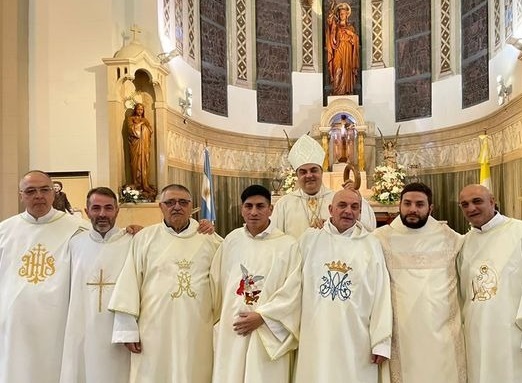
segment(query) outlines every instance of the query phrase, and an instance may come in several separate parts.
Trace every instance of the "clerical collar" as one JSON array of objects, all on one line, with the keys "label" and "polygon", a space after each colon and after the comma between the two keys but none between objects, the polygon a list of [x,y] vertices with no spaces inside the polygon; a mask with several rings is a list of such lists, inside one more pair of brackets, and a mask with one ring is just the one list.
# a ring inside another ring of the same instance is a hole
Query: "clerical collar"
[{"label": "clerical collar", "polygon": [[326,193],[326,188],[322,185],[317,193],[313,195],[308,194],[301,188],[298,189],[299,194],[300,192],[301,197],[309,199],[312,198],[323,198]]},{"label": "clerical collar", "polygon": [[118,233],[121,229],[115,226],[114,226],[107,232],[106,232],[104,237],[98,232],[93,229],[91,230],[90,235],[92,239],[98,242],[105,242],[109,241],[111,237]]},{"label": "clerical collar", "polygon": [[190,224],[190,218],[187,223],[183,228],[178,231],[167,223],[165,220],[163,221],[166,227],[170,229],[176,233],[179,234],[183,232],[189,228]]},{"label": "clerical collar", "polygon": [[275,227],[272,223],[272,221],[271,220],[267,228],[260,233],[255,236],[252,235],[247,228],[245,223],[243,226],[246,233],[246,234],[252,238],[263,239],[269,235],[271,234]]},{"label": "clerical collar", "polygon": [[[60,213],[59,211],[53,208],[51,208],[49,212],[43,216],[38,218],[33,217],[26,209],[23,213],[21,213],[23,219],[24,219],[32,223],[47,223],[51,221],[54,218],[55,214]],[[62,212],[60,212],[64,214],[66,213]]]},{"label": "clerical collar", "polygon": [[331,219],[328,219],[326,222],[330,230],[333,234],[336,234],[344,236],[350,237],[354,231],[357,225],[356,222],[354,225],[343,232],[341,234],[337,228],[331,221]]},{"label": "clerical collar", "polygon": [[483,233],[488,231],[500,225],[508,220],[509,219],[505,216],[496,211],[495,214],[492,219],[479,228],[472,227],[472,230]]}]

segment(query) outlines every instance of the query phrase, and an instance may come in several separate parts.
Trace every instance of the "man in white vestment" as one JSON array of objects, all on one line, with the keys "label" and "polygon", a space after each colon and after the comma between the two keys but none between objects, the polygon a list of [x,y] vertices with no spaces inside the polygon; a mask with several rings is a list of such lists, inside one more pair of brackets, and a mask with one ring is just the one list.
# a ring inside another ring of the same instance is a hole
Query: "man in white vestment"
[{"label": "man in white vestment", "polygon": [[391,356],[392,314],[389,277],[379,241],[358,221],[361,207],[361,197],[357,191],[346,189],[336,193],[329,208],[331,217],[320,230],[309,229],[300,237],[299,244],[303,259],[302,278],[303,291],[300,336],[295,382],[302,383],[342,383],[347,382],[378,383],[378,365]]},{"label": "man in white vestment", "polygon": [[142,229],[132,240],[131,249],[114,289],[108,308],[115,312],[113,343],[124,343],[131,353],[130,383],[209,383],[212,371],[213,320],[209,276],[211,261],[222,239],[216,234],[199,234],[198,222],[190,218],[193,206],[191,193],[182,185],[172,184],[165,187],[160,194],[160,207],[164,218],[164,222]]},{"label": "man in white vestment", "polygon": [[458,295],[458,279],[456,267],[456,259],[462,245],[463,237],[451,229],[444,223],[437,221],[430,215],[433,209],[431,188],[421,183],[412,183],[405,186],[401,193],[399,211],[399,216],[395,218],[391,224],[379,228],[373,232],[380,239],[391,281],[393,320],[392,354],[389,363],[389,371],[383,379],[395,383],[466,383],[466,372],[465,351]]},{"label": "man in white vestment", "polygon": [[129,379],[130,353],[124,345],[111,343],[114,315],[107,307],[114,285],[129,252],[132,236],[123,229],[119,229],[115,224],[119,209],[116,195],[110,188],[98,187],[88,191],[85,212],[91,221],[93,229],[74,236],[69,243],[69,251],[71,258],[71,288],[68,317],[65,334],[65,339],[60,383],[127,383]]},{"label": "man in white vestment", "polygon": [[67,251],[67,244],[70,238],[79,231],[88,229],[87,223],[69,214],[52,208],[54,197],[53,182],[46,173],[34,170],[27,173],[19,182],[21,200],[26,210],[22,213],[7,219],[0,223],[0,383],[55,383],[59,381],[65,327],[69,294],[70,272],[70,261]]},{"label": "man in white vestment", "polygon": [[[289,152],[288,159],[297,174],[298,189],[282,197],[275,203],[271,220],[282,231],[297,238],[309,227],[321,228],[329,216],[328,208],[335,192],[324,186],[322,181],[323,171],[322,166],[325,156],[325,152],[319,143],[308,135],[304,135],[298,139]],[[362,198],[362,206],[361,223],[370,231],[375,229],[376,225],[375,214],[367,201]]]},{"label": "man in white vestment", "polygon": [[241,195],[241,213],[245,223],[244,227],[236,229],[226,236],[213,261],[211,271],[211,277],[214,307],[217,322],[214,362],[213,383],[260,383],[271,382],[284,383],[290,380],[290,351],[297,347],[301,297],[300,260],[297,243],[293,237],[286,235],[271,223],[269,217],[272,210],[270,192],[260,185],[253,185],[246,188]]},{"label": "man in white vestment", "polygon": [[504,216],[495,210],[495,201],[493,195],[486,187],[479,185],[468,185],[461,190],[459,197],[459,204],[464,215],[471,225],[471,229],[465,236],[465,240],[458,261],[458,267],[460,279],[460,289],[463,305],[464,332],[466,343],[468,383],[518,383],[522,381],[522,221]]}]

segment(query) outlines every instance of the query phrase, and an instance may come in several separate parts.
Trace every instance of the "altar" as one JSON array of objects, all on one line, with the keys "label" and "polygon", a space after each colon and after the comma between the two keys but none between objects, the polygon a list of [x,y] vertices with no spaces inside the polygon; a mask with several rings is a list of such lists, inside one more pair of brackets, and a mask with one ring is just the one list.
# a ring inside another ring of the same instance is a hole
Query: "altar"
[{"label": "altar", "polygon": [[312,135],[318,139],[326,153],[323,165],[323,182],[324,186],[335,191],[341,190],[347,179],[351,179],[363,198],[369,202],[376,215],[378,226],[390,223],[399,213],[398,203],[392,204],[382,204],[372,200],[371,179],[373,170],[377,164],[376,153],[376,143],[375,126],[365,120],[363,107],[358,105],[357,96],[329,96],[328,103],[321,115],[320,126],[312,131]]}]

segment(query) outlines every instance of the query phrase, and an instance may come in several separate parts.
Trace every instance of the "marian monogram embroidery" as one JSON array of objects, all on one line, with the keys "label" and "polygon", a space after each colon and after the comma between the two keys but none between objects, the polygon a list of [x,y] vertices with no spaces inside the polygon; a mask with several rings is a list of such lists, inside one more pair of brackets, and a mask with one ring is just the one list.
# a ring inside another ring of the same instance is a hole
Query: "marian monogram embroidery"
[{"label": "marian monogram embroidery", "polygon": [[256,283],[264,278],[264,276],[257,275],[255,276],[249,273],[245,266],[240,265],[242,272],[242,277],[239,283],[239,286],[236,292],[237,295],[244,296],[244,300],[246,305],[252,305],[258,301],[261,292],[261,288]]},{"label": "marian monogram embroidery", "polygon": [[41,244],[38,244],[29,251],[29,252],[22,256],[21,260],[22,262],[22,267],[20,267],[18,272],[20,276],[26,278],[31,283],[37,284],[44,281],[55,273],[56,270],[55,265],[55,258],[46,250],[45,246]]},{"label": "marian monogram embroidery", "polygon": [[191,287],[191,276],[190,269],[193,263],[192,261],[188,261],[184,259],[175,263],[180,267],[177,275],[178,279],[178,286],[179,286],[177,291],[170,294],[172,299],[181,297],[185,292],[189,298],[196,298],[196,292],[193,291]]},{"label": "marian monogram embroidery", "polygon": [[497,291],[497,281],[498,279],[495,270],[491,268],[487,265],[484,264],[480,266],[477,274],[472,279],[472,286],[473,294],[472,301],[483,301],[488,300],[495,296]]},{"label": "marian monogram embroidery", "polygon": [[323,283],[320,285],[319,290],[320,295],[325,298],[330,297],[334,301],[336,297],[342,301],[344,301],[350,298],[352,292],[349,287],[352,283],[347,274],[353,269],[340,261],[333,261],[330,263],[325,263],[325,265],[328,269],[326,274],[322,278]]}]

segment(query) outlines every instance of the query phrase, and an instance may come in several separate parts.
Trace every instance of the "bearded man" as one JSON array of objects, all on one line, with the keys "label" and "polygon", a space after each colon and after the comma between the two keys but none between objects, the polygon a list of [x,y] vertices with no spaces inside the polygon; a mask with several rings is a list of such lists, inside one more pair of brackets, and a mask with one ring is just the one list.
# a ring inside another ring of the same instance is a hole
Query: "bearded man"
[{"label": "bearded man", "polygon": [[461,317],[458,299],[458,278],[456,270],[456,259],[464,238],[443,223],[437,221],[430,215],[433,209],[431,188],[421,183],[411,183],[405,186],[401,194],[399,211],[400,215],[389,225],[377,229],[374,233],[381,241],[388,270],[390,274],[393,312],[393,330],[389,377],[391,382],[412,383],[424,383],[447,382],[462,383],[466,382],[466,368],[464,342],[461,327]]},{"label": "bearded man", "polygon": [[117,196],[112,190],[106,187],[96,187],[87,193],[85,212],[92,223],[92,230],[83,232],[73,237],[69,242],[68,251],[71,258],[71,286],[60,381],[62,383],[125,383],[129,382],[130,353],[123,345],[111,343],[114,315],[107,308],[117,277],[120,273],[130,249],[132,235],[115,225],[119,210]]}]

